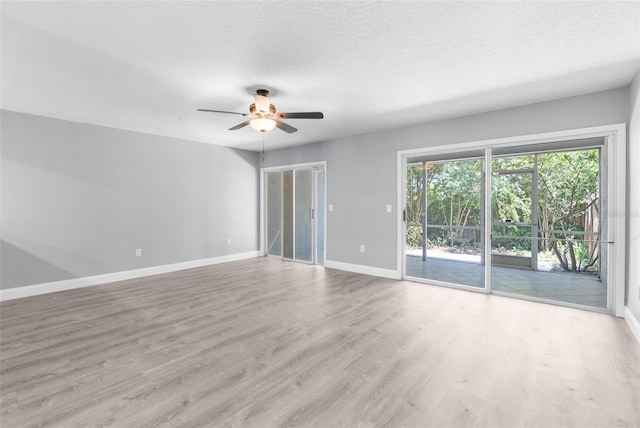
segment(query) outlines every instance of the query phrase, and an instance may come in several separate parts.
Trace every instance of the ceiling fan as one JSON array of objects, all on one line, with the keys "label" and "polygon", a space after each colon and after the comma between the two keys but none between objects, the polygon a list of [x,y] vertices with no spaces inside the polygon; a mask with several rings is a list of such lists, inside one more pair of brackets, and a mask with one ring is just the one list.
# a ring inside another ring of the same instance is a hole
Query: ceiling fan
[{"label": "ceiling fan", "polygon": [[230,130],[237,130],[249,125],[257,131],[264,133],[269,131],[276,127],[288,133],[297,132],[296,128],[282,121],[283,118],[292,119],[321,119],[325,116],[320,112],[308,112],[286,113],[280,112],[276,113],[276,108],[270,101],[268,97],[269,91],[265,89],[257,89],[255,96],[255,102],[249,106],[249,113],[244,113],[225,111],[206,109],[198,109],[198,111],[231,114],[235,114],[249,117],[249,119],[229,129]]}]

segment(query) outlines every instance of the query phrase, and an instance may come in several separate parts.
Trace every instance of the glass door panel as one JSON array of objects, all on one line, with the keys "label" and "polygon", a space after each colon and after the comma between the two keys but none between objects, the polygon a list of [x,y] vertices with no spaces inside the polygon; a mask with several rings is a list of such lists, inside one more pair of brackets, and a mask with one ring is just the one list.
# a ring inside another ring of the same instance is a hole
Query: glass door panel
[{"label": "glass door panel", "polygon": [[407,166],[406,217],[406,248],[405,275],[411,277],[485,289],[485,273],[483,251],[484,234],[483,195],[484,159],[472,159],[414,163]]},{"label": "glass door panel", "polygon": [[276,256],[282,256],[282,173],[279,171],[266,173],[266,177],[267,187],[266,191],[267,195],[266,200],[266,254]]},{"label": "glass door panel", "polygon": [[601,255],[600,216],[600,149],[583,149],[581,150],[545,152],[537,154],[496,158],[492,160],[493,173],[492,178],[492,290],[500,292],[601,308],[607,308],[607,286],[601,279],[601,273],[606,267],[606,258]]},{"label": "glass door panel", "polygon": [[313,197],[313,178],[312,169],[300,169],[295,171],[295,247],[294,251],[296,260],[312,262],[313,258],[313,213],[312,209]]},{"label": "glass door panel", "polygon": [[324,238],[325,234],[325,172],[323,168],[322,170],[316,170],[316,206],[315,210],[316,226],[316,263],[324,266],[325,250]]},{"label": "glass door panel", "polygon": [[282,255],[284,258],[293,259],[294,251],[294,243],[293,241],[294,233],[293,229],[294,225],[294,176],[292,170],[283,171],[283,251]]}]

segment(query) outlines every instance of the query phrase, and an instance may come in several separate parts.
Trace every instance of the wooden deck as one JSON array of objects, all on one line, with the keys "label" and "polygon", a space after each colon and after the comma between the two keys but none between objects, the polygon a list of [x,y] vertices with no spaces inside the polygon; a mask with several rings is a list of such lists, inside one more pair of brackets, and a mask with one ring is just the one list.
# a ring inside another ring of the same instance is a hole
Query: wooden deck
[{"label": "wooden deck", "polygon": [[[594,307],[600,309],[607,309],[607,287],[599,278],[591,275],[583,274],[550,272],[492,266],[492,289],[496,291],[535,298]],[[484,281],[484,274],[485,266],[475,263],[430,257],[424,262],[420,256],[407,255],[407,275],[414,277],[470,286],[478,288],[485,288]]]}]

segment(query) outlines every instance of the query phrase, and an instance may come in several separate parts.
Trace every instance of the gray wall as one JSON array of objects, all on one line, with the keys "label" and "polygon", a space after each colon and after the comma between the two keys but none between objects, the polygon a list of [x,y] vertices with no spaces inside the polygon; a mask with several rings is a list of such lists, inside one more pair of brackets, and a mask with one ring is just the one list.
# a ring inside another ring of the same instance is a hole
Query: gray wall
[{"label": "gray wall", "polygon": [[[327,260],[394,270],[398,269],[396,254],[397,241],[396,232],[396,166],[398,150],[426,147],[610,124],[627,122],[629,118],[629,93],[627,87],[618,89],[453,119],[411,126],[405,128],[368,134],[293,148],[266,152],[264,167],[327,160],[327,202],[335,207],[327,216]],[[393,204],[394,214],[388,214],[385,210],[386,204]],[[359,253],[360,244],[366,245],[366,254]]]},{"label": "gray wall", "polygon": [[[0,287],[7,288],[254,251],[258,249],[258,153],[205,144],[11,112],[1,111],[1,236],[2,242]],[[142,248],[142,257],[135,257],[135,248]],[[226,245],[226,238],[231,238],[231,246]]]},{"label": "gray wall", "polygon": [[[6,288],[251,251],[258,248],[258,153],[3,111],[1,136],[2,164],[2,287]],[[401,150],[625,122],[630,121],[630,159],[638,159],[639,132],[638,77],[631,89],[625,88],[381,132],[267,152],[262,167],[327,160],[327,200],[335,208],[327,217],[327,260],[394,270],[398,268],[396,261],[396,152]],[[638,194],[638,172],[630,168],[630,195]],[[630,246],[630,261],[639,254],[637,237]],[[630,222],[630,231],[638,237],[638,216]],[[143,248],[143,257],[135,258],[135,248]],[[630,280],[638,282],[638,273],[629,272]],[[638,200],[631,197],[630,201],[637,213]],[[393,214],[386,213],[386,204],[393,204]],[[366,245],[366,254],[358,252],[361,244]],[[226,237],[233,239],[230,248],[225,245]]]},{"label": "gray wall", "polygon": [[627,267],[627,283],[629,287],[627,293],[627,304],[636,319],[640,321],[640,202],[640,86],[640,70],[636,75],[629,89],[630,101],[628,163],[628,217],[627,229],[629,238],[627,253],[628,260]]}]

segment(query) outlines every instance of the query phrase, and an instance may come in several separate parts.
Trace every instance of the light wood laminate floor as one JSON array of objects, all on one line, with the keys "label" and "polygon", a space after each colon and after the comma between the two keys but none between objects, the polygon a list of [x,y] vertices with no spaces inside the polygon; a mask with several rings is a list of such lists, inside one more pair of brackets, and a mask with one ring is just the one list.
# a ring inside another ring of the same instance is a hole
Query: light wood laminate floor
[{"label": "light wood laminate floor", "polygon": [[0,424],[1,428],[50,426],[69,427],[108,426],[121,427],[270,426],[329,427],[339,426],[440,427],[587,427],[640,426],[640,348],[623,320],[607,315],[491,295],[379,278],[266,258],[259,258],[0,303]]}]

